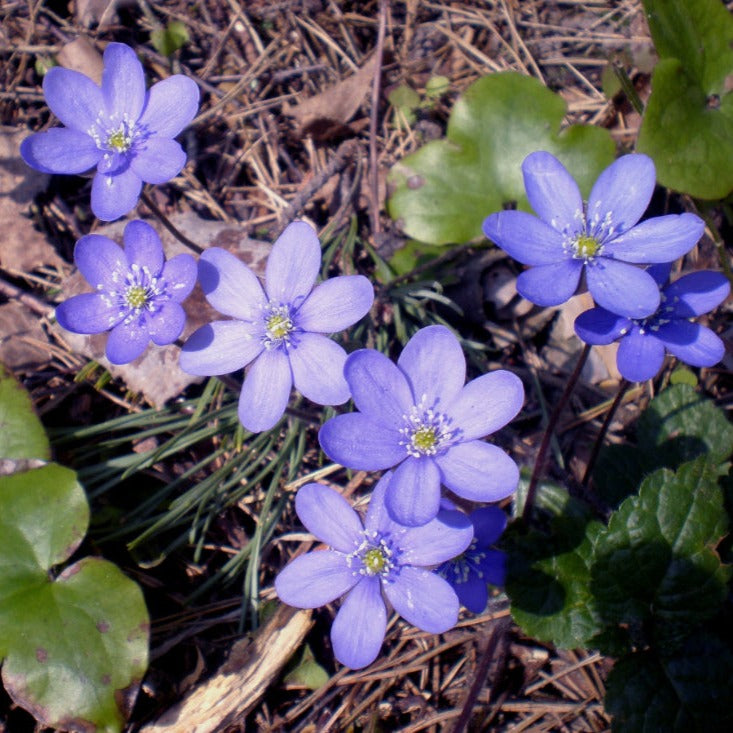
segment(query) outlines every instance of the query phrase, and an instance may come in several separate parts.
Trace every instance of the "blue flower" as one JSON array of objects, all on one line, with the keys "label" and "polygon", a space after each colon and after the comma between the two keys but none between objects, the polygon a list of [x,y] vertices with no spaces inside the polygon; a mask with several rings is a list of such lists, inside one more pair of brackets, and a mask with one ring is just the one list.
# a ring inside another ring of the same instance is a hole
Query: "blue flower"
[{"label": "blue flower", "polygon": [[[491,548],[498,540],[506,525],[506,514],[497,506],[487,506],[475,510],[468,515],[473,527],[474,536],[470,544],[462,554],[445,562],[437,568],[436,572],[447,580],[455,590],[461,604],[472,613],[481,613],[486,607],[488,599],[488,585],[503,586],[505,581],[505,553]],[[450,511],[454,507],[444,500]],[[438,517],[442,516],[444,510],[440,511]]]},{"label": "blue flower", "polygon": [[689,251],[703,234],[704,224],[700,218],[689,213],[656,217],[637,224],[648,205],[655,186],[655,170],[651,158],[640,154],[627,155],[618,159],[601,174],[593,187],[586,208],[577,185],[563,165],[551,154],[542,151],[529,154],[522,165],[527,198],[538,217],[519,211],[504,211],[492,214],[484,221],[483,228],[486,235],[515,259],[532,267],[519,275],[516,289],[527,299],[541,306],[554,306],[564,302],[576,292],[584,270],[588,288],[597,305],[630,318],[643,318],[655,312],[659,306],[659,291],[652,277],[636,265],[671,262]]},{"label": "blue flower", "polygon": [[463,498],[480,502],[496,501],[510,495],[518,485],[518,469],[513,460],[500,448],[479,440],[508,423],[521,410],[524,394],[521,380],[509,371],[499,370],[465,384],[466,364],[459,342],[449,329],[442,326],[432,326],[419,330],[405,347],[396,365],[381,353],[368,349],[356,351],[348,357],[344,370],[358,412],[338,416],[327,421],[319,431],[319,442],[329,458],[347,467],[369,471],[396,467],[387,492],[387,507],[394,520],[406,526],[417,526],[434,519],[439,509],[441,483]]},{"label": "blue flower", "polygon": [[654,314],[642,319],[630,319],[599,307],[588,310],[578,316],[575,322],[575,331],[581,339],[590,344],[609,344],[618,340],[617,366],[622,376],[630,381],[644,381],[655,376],[662,366],[666,350],[690,366],[712,366],[721,360],[725,352],[724,344],[713,331],[689,320],[716,308],[730,293],[730,284],[723,274],[712,271],[699,271],[688,274],[665,286],[671,268],[669,264],[650,267],[648,271],[661,288],[660,306]]},{"label": "blue flower", "polygon": [[134,220],[126,225],[123,236],[124,250],[106,236],[92,234],[81,238],[75,246],[74,259],[79,270],[96,292],[72,296],[56,307],[56,319],[63,328],[76,333],[93,334],[111,331],[106,346],[106,355],[110,362],[117,364],[127,363],[141,355],[151,339],[158,346],[174,342],[181,334],[185,323],[185,312],[180,304],[190,293],[196,282],[196,260],[188,254],[179,254],[166,262],[161,242],[154,229],[144,221]]},{"label": "blue flower", "polygon": [[296,495],[296,512],[308,530],[332,549],[311,552],[293,559],[276,577],[275,589],[282,602],[301,608],[316,608],[347,594],[332,625],[331,636],[335,656],[343,664],[352,668],[361,668],[371,663],[379,652],[386,631],[387,613],[384,596],[399,615],[418,628],[431,633],[444,633],[456,623],[459,608],[458,599],[448,582],[427,568],[462,553],[471,541],[473,533],[469,520],[459,512],[449,512],[443,520],[437,518],[420,528],[406,528],[394,522],[385,510],[384,494],[391,475],[385,474],[374,489],[364,522],[337,491],[318,484],[307,484]]},{"label": "blue flower", "polygon": [[132,49],[124,44],[110,42],[103,55],[104,66],[101,88],[83,73],[55,66],[46,73],[43,83],[44,95],[51,110],[65,126],[34,134],[24,140],[20,149],[22,157],[32,167],[46,173],[80,174],[96,166],[97,173],[92,185],[91,209],[99,219],[110,221],[118,218],[135,208],[143,182],[158,184],[168,181],[180,172],[186,161],[186,154],[174,138],[192,121],[198,109],[199,91],[194,81],[182,75],[175,75],[154,85],[146,92],[143,68]]},{"label": "blue flower", "polygon": [[239,419],[248,430],[255,432],[271,429],[284,413],[293,384],[305,397],[318,404],[333,405],[346,402],[351,394],[342,372],[347,353],[326,335],[342,330],[355,323],[367,313],[373,301],[373,288],[367,278],[357,275],[332,278],[314,287],[321,263],[320,243],[313,229],[306,222],[294,222],[288,226],[275,243],[267,261],[264,290],[253,272],[232,254],[220,248],[210,248],[202,254],[199,264],[199,279],[207,299],[214,308],[233,319],[213,322],[198,329],[185,343],[180,358],[180,366],[188,373],[202,376],[227,374],[251,364],[244,382],[239,402]]}]

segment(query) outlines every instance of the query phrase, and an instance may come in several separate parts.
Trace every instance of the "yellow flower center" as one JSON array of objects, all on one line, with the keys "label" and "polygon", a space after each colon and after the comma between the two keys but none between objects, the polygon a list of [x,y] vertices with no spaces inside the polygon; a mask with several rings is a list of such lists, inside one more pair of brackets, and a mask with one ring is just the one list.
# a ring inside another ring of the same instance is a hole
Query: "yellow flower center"
[{"label": "yellow flower center", "polygon": [[129,136],[125,134],[123,127],[120,127],[117,131],[110,135],[107,140],[107,146],[112,149],[120,153],[126,152],[130,147],[131,141]]},{"label": "yellow flower center", "polygon": [[434,426],[423,425],[416,430],[414,432],[411,439],[415,449],[420,453],[426,454],[431,452],[435,447],[437,440],[436,430]]},{"label": "yellow flower center", "polygon": [[589,259],[595,256],[598,252],[600,248],[600,244],[596,238],[585,234],[580,234],[575,242],[575,257],[583,259]]},{"label": "yellow flower center", "polygon": [[290,318],[286,315],[279,313],[275,313],[268,318],[266,322],[266,326],[268,334],[273,340],[280,340],[286,337],[293,329],[293,324]]},{"label": "yellow flower center", "polygon": [[148,301],[148,292],[146,288],[141,286],[130,286],[125,293],[125,300],[131,308],[139,309],[144,307]]},{"label": "yellow flower center", "polygon": [[363,557],[363,563],[368,575],[375,575],[381,573],[385,568],[386,564],[386,560],[381,549],[377,548],[373,548],[365,553]]}]

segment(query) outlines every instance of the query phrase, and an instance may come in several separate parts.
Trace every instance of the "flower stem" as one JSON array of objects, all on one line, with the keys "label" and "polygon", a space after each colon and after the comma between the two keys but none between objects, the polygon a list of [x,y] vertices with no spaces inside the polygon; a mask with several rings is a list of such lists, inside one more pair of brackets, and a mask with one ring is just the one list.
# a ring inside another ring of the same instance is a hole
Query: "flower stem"
[{"label": "flower stem", "polygon": [[565,406],[576,384],[590,352],[591,345],[585,344],[582,352],[559,400],[556,404],[551,414],[544,432],[526,494],[522,515],[522,519],[525,523],[529,517],[534,501],[540,476],[543,471],[550,442],[561,413]]},{"label": "flower stem", "polygon": [[622,401],[624,395],[630,386],[630,382],[623,378],[619,386],[618,391],[607,413],[595,442],[590,456],[581,482],[584,487],[587,486],[606,434],[609,428],[611,422],[618,408]]},{"label": "flower stem", "polygon": [[168,231],[180,242],[200,255],[204,252],[204,249],[184,235],[180,230],[175,227],[169,219],[156,205],[146,193],[142,191],[139,197],[143,202],[159,220]]}]

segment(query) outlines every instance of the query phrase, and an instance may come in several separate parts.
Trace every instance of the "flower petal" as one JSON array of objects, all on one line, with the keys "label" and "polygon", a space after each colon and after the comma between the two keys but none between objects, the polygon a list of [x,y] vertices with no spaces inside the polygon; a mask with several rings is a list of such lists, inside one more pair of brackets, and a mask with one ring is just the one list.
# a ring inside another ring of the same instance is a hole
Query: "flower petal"
[{"label": "flower petal", "polygon": [[252,364],[245,379],[239,401],[238,414],[242,425],[251,432],[261,432],[273,428],[281,418],[289,401],[292,385],[292,375],[287,355],[282,349],[277,348],[270,350],[264,350]]},{"label": "flower petal", "polygon": [[623,377],[630,381],[642,382],[652,378],[658,373],[663,364],[665,352],[663,343],[655,336],[648,333],[642,334],[639,328],[635,326],[630,333],[620,340],[617,356],[617,366]]},{"label": "flower petal", "polygon": [[52,67],[45,75],[43,81],[44,96],[49,107],[56,116],[66,127],[88,134],[90,130],[94,128],[97,117],[104,108],[104,103],[101,90],[90,78],[79,72],[59,67]]},{"label": "flower petal", "polygon": [[173,301],[179,303],[186,299],[193,289],[196,283],[198,266],[194,257],[186,253],[182,253],[173,257],[164,264],[161,277],[165,281],[167,292]]},{"label": "flower petal", "polygon": [[448,407],[447,414],[459,430],[462,441],[472,440],[491,434],[511,421],[521,409],[524,401],[524,389],[521,380],[511,372],[504,370],[498,370],[491,373],[483,375],[465,385],[457,397]]},{"label": "flower petal", "polygon": [[587,208],[588,233],[593,233],[595,224],[603,225],[608,220],[615,235],[625,232],[636,224],[646,210],[654,190],[656,181],[654,164],[648,156],[640,154],[629,154],[618,159],[602,172],[592,188]]},{"label": "flower petal", "polygon": [[384,534],[395,530],[395,524],[389,515],[385,503],[386,494],[393,472],[388,470],[382,476],[373,488],[364,522],[364,526],[367,531]]},{"label": "flower petal", "polygon": [[103,59],[104,65],[101,88],[107,111],[110,116],[121,120],[126,116],[131,122],[135,122],[141,113],[145,99],[145,80],[143,68],[133,49],[123,43],[113,43],[108,45],[104,52]]},{"label": "flower petal", "polygon": [[651,315],[658,309],[660,301],[659,289],[653,278],[642,269],[626,263],[599,256],[592,265],[586,268],[586,276],[588,288],[596,304],[614,313],[633,319],[639,319]]},{"label": "flower petal", "polygon": [[348,356],[344,368],[344,376],[349,386],[357,409],[374,421],[396,430],[403,425],[405,418],[414,404],[411,389],[405,374],[386,356],[372,349],[360,349]]},{"label": "flower petal", "polygon": [[487,506],[476,509],[469,515],[474,531],[474,535],[476,539],[478,548],[483,549],[493,544],[498,540],[505,528],[507,523],[507,517],[504,511],[496,506]]},{"label": "flower petal", "polygon": [[153,85],[148,91],[144,109],[138,122],[139,126],[147,130],[152,136],[172,138],[178,135],[194,118],[198,110],[200,96],[198,87],[192,79],[179,74],[170,77]]},{"label": "flower petal", "polygon": [[281,601],[289,605],[300,608],[317,608],[338,598],[352,589],[359,579],[348,566],[344,555],[330,550],[319,550],[294,558],[277,576],[274,583],[277,594]]},{"label": "flower petal", "polygon": [[264,348],[254,327],[250,324],[240,321],[216,321],[198,328],[185,342],[180,353],[179,363],[182,370],[190,374],[204,376],[227,374],[242,368],[256,358]]},{"label": "flower petal", "polygon": [[106,355],[109,361],[114,364],[126,364],[138,358],[145,350],[150,340],[147,319],[143,317],[134,319],[128,323],[123,322],[114,327],[111,331],[106,343]]},{"label": "flower petal", "polygon": [[171,301],[167,301],[162,305],[160,309],[149,317],[149,335],[154,344],[161,346],[167,345],[175,341],[182,333],[185,325],[186,315],[180,304]]},{"label": "flower petal", "polygon": [[358,321],[369,311],[374,299],[374,288],[368,279],[360,275],[334,277],[316,286],[298,310],[296,316],[296,325],[306,331],[322,333],[333,333],[344,330]]},{"label": "flower petal", "polygon": [[575,332],[581,340],[588,344],[597,345],[609,345],[621,337],[625,331],[631,328],[631,321],[626,317],[617,315],[603,308],[595,307],[581,313],[576,319],[574,323]]},{"label": "flower petal", "polygon": [[725,353],[725,346],[721,339],[709,328],[684,320],[677,320],[661,326],[655,334],[664,345],[669,352],[683,362],[691,366],[708,367],[717,364],[723,357]]},{"label": "flower petal", "polygon": [[77,267],[88,282],[94,287],[117,288],[117,281],[123,281],[129,269],[128,261],[122,249],[115,242],[103,235],[91,234],[83,237],[77,241],[74,251],[74,260]]},{"label": "flower petal", "polygon": [[540,306],[552,306],[561,304],[568,300],[577,290],[583,266],[582,260],[569,258],[555,264],[543,265],[529,268],[520,274],[517,280],[517,290],[523,297]]},{"label": "flower petal", "polygon": [[485,610],[488,600],[488,588],[486,580],[471,572],[465,580],[455,580],[451,585],[458,597],[460,604],[466,608],[470,613],[479,614]]},{"label": "flower petal", "polygon": [[147,268],[152,276],[158,276],[162,271],[165,259],[162,244],[158,235],[153,227],[141,220],[135,220],[128,223],[124,229],[123,238],[126,258],[130,266],[135,264],[141,268]]},{"label": "flower petal", "polygon": [[109,330],[122,320],[124,316],[117,306],[111,306],[99,293],[84,293],[67,299],[56,307],[55,314],[57,322],[65,329],[74,333],[89,334],[101,333]]},{"label": "flower petal", "polygon": [[[559,160],[546,151],[537,151],[527,156],[522,163],[522,169],[527,197],[530,204],[541,220],[559,232],[566,234],[575,234],[581,229],[583,220],[583,200],[576,182]],[[531,264],[546,264],[544,263],[527,263]]]},{"label": "flower petal", "polygon": [[408,342],[403,349],[397,362],[398,367],[407,376],[416,405],[424,401],[425,407],[442,411],[448,408],[464,386],[466,369],[465,357],[457,337],[447,328],[439,324],[420,329]]},{"label": "flower petal", "polygon": [[381,587],[378,578],[362,578],[345,599],[334,620],[331,631],[331,638],[334,655],[339,662],[353,669],[361,669],[375,660],[380,651],[386,630],[387,617],[385,605],[381,595]]},{"label": "flower petal", "polygon": [[458,511],[450,512],[446,518],[450,523],[444,521],[443,512],[439,513],[436,518],[421,526],[408,528],[398,535],[399,548],[404,552],[400,559],[405,563],[412,566],[427,566],[436,565],[456,557],[467,549],[474,537],[474,530],[469,518]]},{"label": "flower petal", "polygon": [[103,174],[98,172],[93,181],[91,197],[91,208],[96,217],[104,221],[111,221],[121,217],[130,211],[136,206],[142,187],[142,179],[132,170],[128,168],[123,171],[112,175]]},{"label": "flower petal", "polygon": [[363,538],[363,527],[360,518],[344,497],[331,488],[314,483],[301,487],[296,496],[295,503],[297,515],[308,531],[320,541],[346,554],[353,552]]},{"label": "flower petal", "polygon": [[274,244],[266,264],[265,285],[266,292],[270,301],[284,304],[288,303],[298,307],[312,289],[320,269],[321,261],[321,247],[316,233],[310,225],[302,221],[295,221],[287,226]]},{"label": "flower petal", "polygon": [[436,517],[440,507],[440,471],[432,458],[425,457],[417,458],[409,457],[398,465],[393,474],[386,491],[385,503],[389,514],[395,522],[407,527],[414,527],[423,525]]},{"label": "flower petal", "polygon": [[434,573],[424,569],[403,566],[393,583],[385,584],[384,592],[397,613],[410,623],[422,630],[432,633],[442,633],[453,627],[457,621],[459,607],[458,598],[448,582]]},{"label": "flower petal", "polygon": [[670,276],[672,265],[674,263],[668,262],[666,263],[656,263],[652,264],[646,268],[646,272],[654,279],[660,289],[667,284]]},{"label": "flower petal", "polygon": [[698,271],[683,276],[664,289],[665,305],[674,308],[670,313],[679,318],[686,318],[701,315],[712,310],[725,300],[730,292],[730,283],[723,273],[712,271]]},{"label": "flower petal", "polygon": [[444,454],[436,457],[436,461],[442,473],[442,479],[445,486],[464,498],[480,502],[494,502],[509,496],[516,490],[519,479],[519,472],[516,464],[500,447],[480,441],[474,440],[453,446]]},{"label": "flower petal", "polygon": [[514,259],[526,265],[547,265],[566,259],[566,255],[563,249],[564,237],[549,225],[532,215],[525,212],[508,210],[492,214],[483,222],[483,230],[486,236]]},{"label": "flower petal", "polygon": [[68,128],[53,128],[47,131],[31,135],[23,140],[20,147],[20,153],[27,164],[36,170],[47,173],[70,174],[82,173],[92,168],[98,164],[103,154],[91,137],[83,132]]},{"label": "flower petal", "polygon": [[406,457],[406,449],[398,443],[401,437],[397,430],[392,430],[360,413],[350,413],[334,417],[324,423],[318,435],[320,445],[330,459],[344,466],[358,470],[382,470],[394,466]]},{"label": "flower petal", "polygon": [[342,347],[323,334],[303,333],[297,335],[297,343],[288,349],[295,387],[308,399],[320,405],[341,405],[350,398],[350,391],[343,374],[346,354]]},{"label": "flower petal", "polygon": [[209,303],[221,313],[246,321],[255,322],[262,322],[264,310],[267,303],[264,292],[255,274],[242,261],[226,250],[213,246],[202,254],[199,261],[199,281]]},{"label": "flower petal", "polygon": [[150,138],[144,142],[144,147],[136,151],[130,162],[131,169],[145,182],[153,184],[163,184],[178,175],[185,165],[187,157],[185,152],[177,141],[165,138]]},{"label": "flower petal", "polygon": [[480,567],[480,571],[484,581],[499,587],[503,587],[506,579],[506,556],[504,552],[497,550],[485,550],[483,559],[479,563]]},{"label": "flower petal", "polygon": [[645,264],[672,262],[690,251],[699,240],[704,232],[704,222],[698,217],[689,213],[678,215],[668,215],[649,219],[638,224],[619,236],[606,243],[604,253],[616,259],[628,262]]}]

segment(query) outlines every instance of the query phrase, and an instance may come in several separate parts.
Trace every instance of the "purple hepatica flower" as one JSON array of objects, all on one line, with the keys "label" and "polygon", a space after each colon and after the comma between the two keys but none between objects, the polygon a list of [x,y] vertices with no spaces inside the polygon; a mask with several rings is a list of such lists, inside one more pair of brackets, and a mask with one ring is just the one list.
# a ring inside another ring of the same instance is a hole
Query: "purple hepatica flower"
[{"label": "purple hepatica flower", "polygon": [[389,473],[380,479],[373,492],[364,523],[343,497],[334,490],[318,484],[307,484],[296,495],[296,510],[300,519],[310,532],[333,549],[312,552],[296,558],[285,567],[274,581],[277,594],[284,603],[301,608],[316,608],[347,594],[330,630],[334,653],[341,663],[352,668],[361,668],[371,663],[378,654],[385,635],[387,615],[383,594],[400,616],[418,628],[431,633],[443,633],[456,624],[459,606],[455,592],[444,579],[427,569],[463,552],[471,541],[472,528],[467,518],[459,512],[451,512],[418,528],[406,528],[394,522],[385,510],[384,495],[390,477]]},{"label": "purple hepatica flower", "polygon": [[92,234],[81,238],[75,246],[74,257],[77,267],[91,285],[96,288],[96,292],[73,296],[56,307],[56,317],[59,324],[71,332],[92,334],[110,331],[105,354],[111,363],[120,364],[132,361],[144,351],[150,340],[159,346],[171,343],[181,335],[185,322],[185,312],[180,304],[190,293],[196,282],[196,260],[188,254],[180,254],[166,262],[161,242],[155,230],[144,221],[134,220],[126,225],[123,236],[124,250],[106,236]]},{"label": "purple hepatica flower", "polygon": [[[470,513],[469,518],[473,526],[474,536],[470,544],[462,554],[445,562],[437,569],[437,573],[446,579],[455,590],[460,602],[467,610],[477,614],[483,612],[486,607],[488,599],[488,584],[503,586],[505,579],[505,553],[490,547],[498,540],[506,525],[506,514],[497,506],[488,506],[477,509]],[[444,501],[452,511],[452,503]],[[444,513],[441,509],[439,517]]]},{"label": "purple hepatica flower", "polygon": [[275,243],[267,261],[264,290],[253,272],[232,254],[220,248],[211,248],[204,252],[199,263],[199,281],[211,306],[236,320],[218,321],[199,328],[184,344],[179,365],[188,373],[204,376],[231,373],[251,363],[239,400],[239,418],[246,429],[256,432],[272,429],[284,412],[293,384],[306,397],[317,404],[332,405],[345,403],[351,394],[342,372],[347,353],[326,335],[343,330],[365,316],[373,301],[373,289],[367,278],[357,275],[332,278],[314,287],[321,263],[321,248],[314,230],[306,222],[294,222],[289,225]]},{"label": "purple hepatica flower", "polygon": [[597,305],[630,318],[643,318],[655,312],[659,305],[659,291],[652,277],[634,264],[668,263],[688,252],[702,236],[704,224],[700,218],[689,213],[656,217],[637,224],[648,205],[655,186],[655,170],[651,158],[640,154],[624,155],[602,172],[593,187],[585,210],[578,186],[563,165],[551,154],[541,151],[530,154],[522,164],[527,199],[539,217],[520,211],[504,211],[492,214],[484,221],[483,230],[488,237],[515,259],[533,267],[521,273],[517,281],[517,290],[527,299],[541,306],[560,305],[576,292],[584,269],[589,290]]},{"label": "purple hepatica flower", "polygon": [[730,285],[725,275],[712,271],[699,271],[688,274],[665,286],[671,269],[669,264],[650,267],[648,271],[661,288],[661,305],[655,313],[645,319],[629,319],[599,307],[588,310],[578,316],[575,322],[575,330],[580,338],[589,344],[609,344],[618,340],[617,366],[622,376],[629,381],[643,381],[653,378],[662,366],[666,350],[684,363],[694,366],[712,366],[721,360],[725,352],[724,344],[713,331],[689,320],[716,308],[730,293]]},{"label": "purple hepatica flower", "polygon": [[43,173],[80,174],[96,166],[97,174],[92,185],[91,209],[99,219],[109,221],[119,218],[135,207],[143,182],[158,184],[168,181],[180,172],[186,161],[186,154],[174,138],[190,123],[198,110],[199,92],[194,81],[182,75],[174,75],[154,85],[146,92],[143,68],[132,49],[124,44],[110,43],[103,54],[104,66],[101,87],[82,73],[59,67],[51,68],[44,77],[43,88],[47,103],[54,114],[66,126],[31,135],[22,142],[20,152],[27,164]]},{"label": "purple hepatica flower", "polygon": [[499,370],[482,376],[465,385],[466,364],[459,342],[449,329],[442,326],[431,326],[420,330],[406,345],[396,365],[381,353],[368,349],[356,351],[347,359],[344,372],[359,412],[341,415],[326,421],[319,433],[320,445],[331,459],[349,468],[375,471],[397,466],[387,492],[387,507],[394,520],[408,526],[417,526],[434,519],[439,509],[441,483],[463,498],[481,502],[496,501],[511,494],[518,484],[518,469],[513,460],[500,448],[478,440],[508,423],[520,411],[524,395],[521,380],[508,371]]}]

